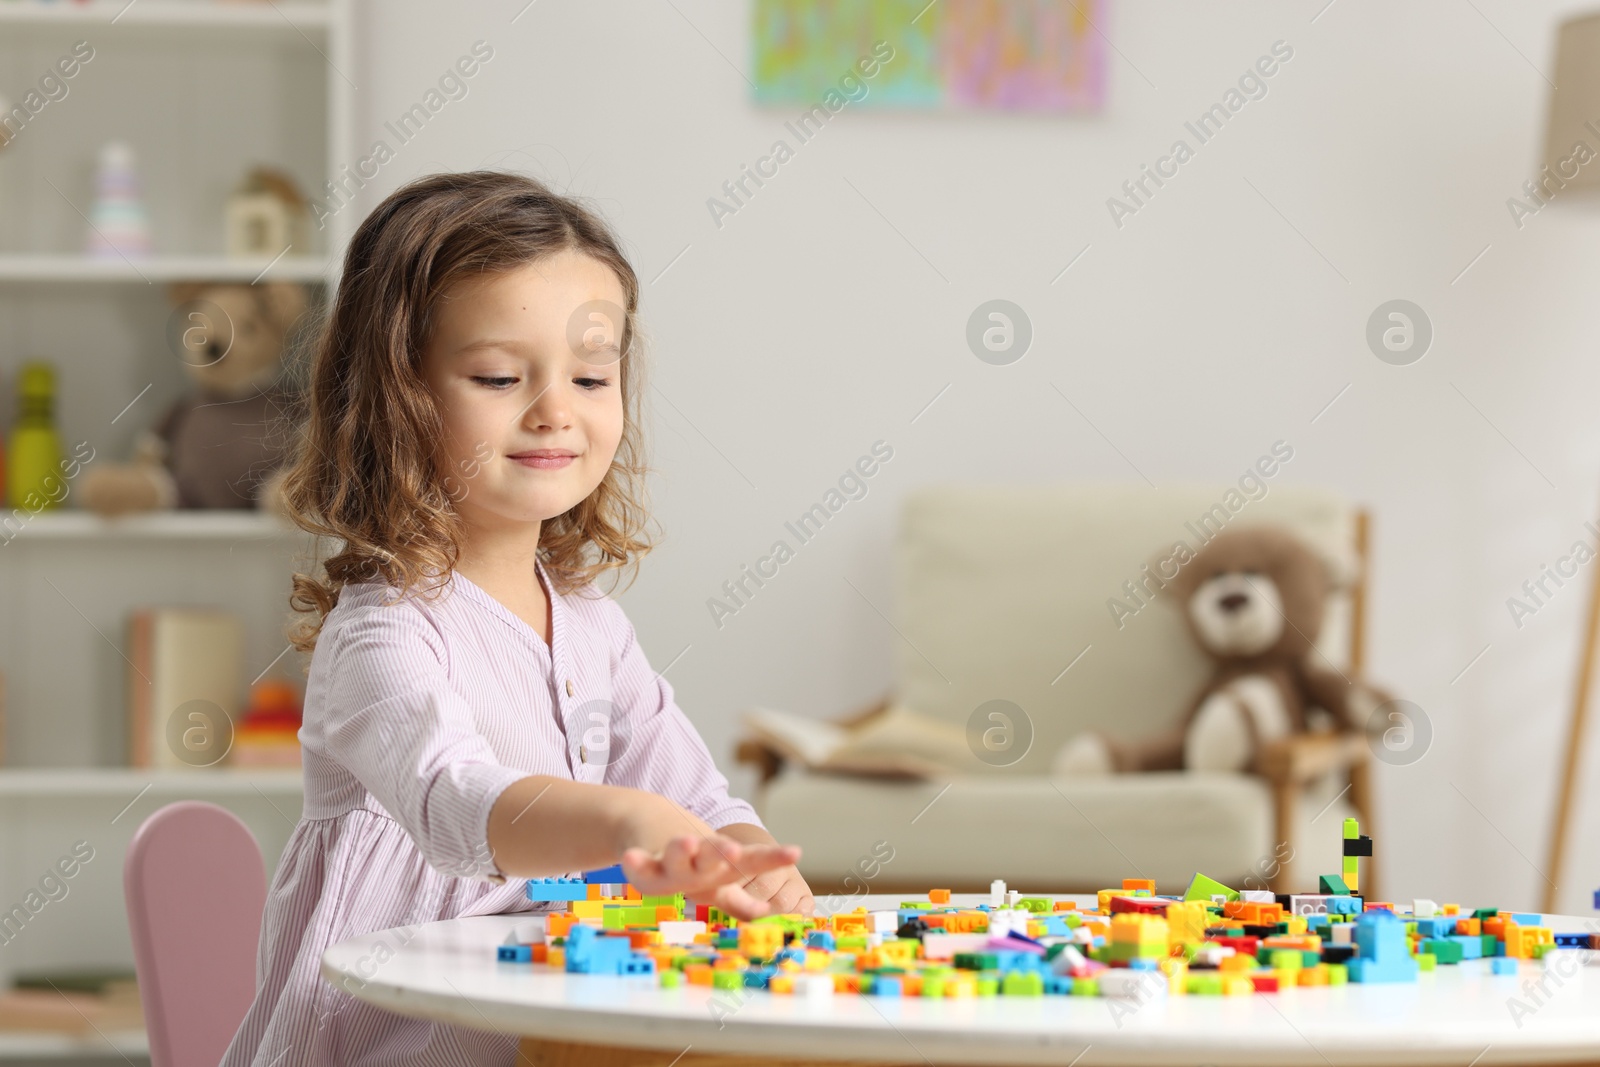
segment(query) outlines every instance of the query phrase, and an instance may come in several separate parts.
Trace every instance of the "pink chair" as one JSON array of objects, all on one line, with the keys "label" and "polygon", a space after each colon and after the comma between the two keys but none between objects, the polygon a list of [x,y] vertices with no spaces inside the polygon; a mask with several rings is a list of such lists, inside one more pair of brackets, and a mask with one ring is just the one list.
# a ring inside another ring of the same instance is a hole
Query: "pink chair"
[{"label": "pink chair", "polygon": [[216,1067],[254,998],[256,957],[267,888],[262,854],[250,830],[235,815],[213,804],[185,800],[162,808],[146,819],[132,838],[124,866],[124,887],[136,969],[150,1045],[152,1067]]}]

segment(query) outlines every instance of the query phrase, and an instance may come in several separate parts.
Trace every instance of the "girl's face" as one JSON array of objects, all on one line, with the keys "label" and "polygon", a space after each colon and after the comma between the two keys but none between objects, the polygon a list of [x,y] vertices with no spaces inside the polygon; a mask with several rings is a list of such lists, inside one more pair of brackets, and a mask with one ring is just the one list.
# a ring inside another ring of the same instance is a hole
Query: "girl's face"
[{"label": "girl's face", "polygon": [[423,354],[422,372],[443,413],[445,437],[441,468],[447,490],[469,527],[500,529],[540,522],[565,513],[595,490],[609,470],[624,428],[620,359],[622,287],[610,268],[589,256],[569,249],[508,272],[496,273],[456,285],[439,301],[433,332]]}]

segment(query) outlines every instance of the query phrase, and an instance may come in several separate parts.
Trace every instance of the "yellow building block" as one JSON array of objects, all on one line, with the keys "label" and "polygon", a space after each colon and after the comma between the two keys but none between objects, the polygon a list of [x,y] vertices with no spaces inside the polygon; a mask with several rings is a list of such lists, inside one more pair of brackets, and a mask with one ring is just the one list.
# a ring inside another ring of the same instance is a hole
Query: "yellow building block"
[{"label": "yellow building block", "polygon": [[1131,913],[1120,913],[1112,917],[1110,927],[1110,940],[1115,943],[1136,944],[1166,944],[1169,937],[1169,925],[1166,919],[1159,916]]},{"label": "yellow building block", "polygon": [[892,965],[904,967],[916,958],[916,953],[920,945],[920,940],[908,938],[908,939],[884,942],[877,950],[883,959]]},{"label": "yellow building block", "polygon": [[784,947],[783,928],[776,923],[748,923],[738,927],[738,940],[739,950],[743,955],[765,959],[771,959]]},{"label": "yellow building block", "polygon": [[574,915],[581,919],[603,919],[605,902],[597,898],[580,901],[571,901],[568,906],[570,914]]},{"label": "yellow building block", "polygon": [[1161,961],[1160,968],[1168,975],[1169,983],[1169,992],[1173,995],[1181,995],[1186,993],[1187,989],[1186,981],[1188,969],[1188,963],[1184,958],[1170,957]]},{"label": "yellow building block", "polygon": [[1175,902],[1168,907],[1166,915],[1169,942],[1174,945],[1186,943],[1196,943],[1204,940],[1207,917],[1207,912],[1204,901]]}]

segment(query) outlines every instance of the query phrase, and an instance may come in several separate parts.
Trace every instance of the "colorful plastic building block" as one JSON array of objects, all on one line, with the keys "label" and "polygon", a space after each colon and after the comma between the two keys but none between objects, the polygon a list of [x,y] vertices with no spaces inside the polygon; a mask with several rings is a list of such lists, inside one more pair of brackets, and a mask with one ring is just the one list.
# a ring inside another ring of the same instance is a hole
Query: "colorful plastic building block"
[{"label": "colorful plastic building block", "polygon": [[1215,896],[1222,896],[1231,901],[1240,899],[1240,893],[1207,876],[1197,873],[1191,881],[1183,897],[1184,901],[1209,901]]},{"label": "colorful plastic building block", "polygon": [[526,890],[529,901],[575,901],[587,899],[588,891],[586,883],[582,879],[560,878],[528,879]]},{"label": "colorful plastic building block", "polygon": [[1159,895],[1149,879],[1128,879],[1087,903],[1027,895],[995,881],[986,904],[959,906],[945,890],[871,911],[862,906],[826,917],[776,915],[742,923],[706,904],[690,904],[680,895],[643,897],[614,866],[573,878],[535,880],[527,885],[530,899],[567,903],[516,928],[496,954],[506,965],[561,968],[576,974],[649,975],[663,987],[689,986],[810,998],[840,994],[934,998],[1091,996],[1143,999],[1149,995],[1272,995],[1293,987],[1416,981],[1419,973],[1482,958],[1493,974],[1515,974],[1523,960],[1540,967],[1575,949],[1600,949],[1600,934],[1552,931],[1542,915],[1414,900],[1409,905],[1367,900],[1359,894],[1359,861],[1373,850],[1352,820],[1343,827],[1344,872],[1320,878],[1320,893],[1239,892],[1197,873],[1182,898]]},{"label": "colorful plastic building block", "polygon": [[1357,955],[1346,963],[1351,981],[1363,983],[1415,981],[1419,968],[1410,951],[1404,923],[1391,912],[1379,910],[1364,913],[1357,919],[1355,936]]}]

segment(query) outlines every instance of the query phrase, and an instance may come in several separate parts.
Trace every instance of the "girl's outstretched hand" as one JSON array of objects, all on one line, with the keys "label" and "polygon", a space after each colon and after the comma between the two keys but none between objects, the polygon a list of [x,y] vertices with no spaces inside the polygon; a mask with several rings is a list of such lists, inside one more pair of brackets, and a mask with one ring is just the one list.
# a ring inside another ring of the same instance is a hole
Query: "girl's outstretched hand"
[{"label": "girl's outstretched hand", "polygon": [[715,831],[707,835],[689,834],[672,837],[658,855],[638,847],[625,849],[620,863],[629,883],[645,895],[682,894],[713,905],[740,920],[750,920],[771,913],[772,904],[754,898],[742,885],[761,873],[794,864],[800,855],[799,846],[757,845],[743,844]]}]

